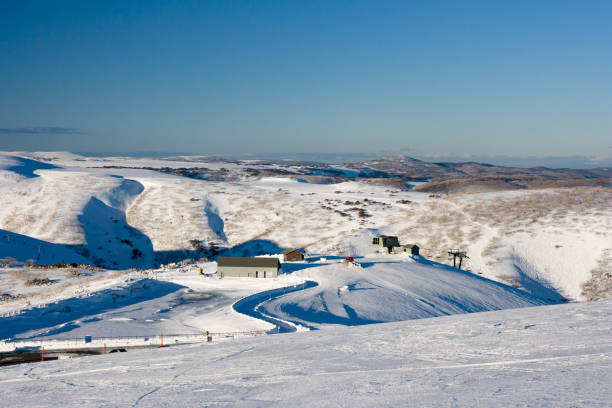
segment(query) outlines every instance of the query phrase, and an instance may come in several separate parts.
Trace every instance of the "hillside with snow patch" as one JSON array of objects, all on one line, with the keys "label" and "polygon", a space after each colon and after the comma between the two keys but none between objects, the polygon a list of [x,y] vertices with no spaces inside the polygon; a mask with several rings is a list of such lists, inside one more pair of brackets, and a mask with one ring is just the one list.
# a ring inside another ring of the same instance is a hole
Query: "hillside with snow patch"
[{"label": "hillside with snow patch", "polygon": [[[607,297],[611,283],[603,272],[609,267],[612,248],[612,194],[610,188],[596,187],[518,191],[440,196],[397,189],[353,179],[337,184],[313,184],[294,178],[267,178],[233,182],[199,180],[130,167],[187,167],[194,162],[176,159],[90,158],[60,153],[5,155],[1,166],[0,205],[0,257],[13,257],[23,261],[31,259],[39,263],[86,262],[111,269],[143,268],[188,258],[211,257],[230,249],[232,254],[255,255],[289,247],[300,247],[311,253],[364,256],[373,251],[369,243],[374,234],[385,233],[399,236],[401,242],[419,244],[422,256],[437,262],[448,263],[446,251],[452,248],[464,249],[470,257],[465,266],[472,273],[503,282],[545,299],[559,300],[563,297],[578,300]],[[220,169],[226,167],[238,171],[252,165],[235,163],[199,162],[198,166]]]}]

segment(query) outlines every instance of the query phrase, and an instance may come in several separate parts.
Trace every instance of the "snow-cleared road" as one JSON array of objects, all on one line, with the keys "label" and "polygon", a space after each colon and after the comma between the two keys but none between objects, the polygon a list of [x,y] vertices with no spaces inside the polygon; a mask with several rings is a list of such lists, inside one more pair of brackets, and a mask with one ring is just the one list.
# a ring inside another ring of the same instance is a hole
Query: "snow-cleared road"
[{"label": "snow-cleared road", "polygon": [[291,287],[285,287],[258,293],[244,298],[235,303],[233,307],[237,312],[259,319],[266,321],[275,325],[275,328],[266,332],[270,334],[295,332],[299,329],[307,329],[288,320],[284,320],[265,312],[264,303],[283,296],[289,293],[303,290],[317,286],[319,283],[312,281],[307,281],[304,283],[295,285]]},{"label": "snow-cleared road", "polygon": [[540,407],[609,407],[612,396],[609,380],[612,375],[612,301],[515,309],[355,327],[341,327],[213,344],[151,350],[0,368],[0,397],[4,406],[121,407],[203,406],[214,407],[238,406],[351,407],[395,406],[435,407],[444,406],[485,407],[531,406]]}]

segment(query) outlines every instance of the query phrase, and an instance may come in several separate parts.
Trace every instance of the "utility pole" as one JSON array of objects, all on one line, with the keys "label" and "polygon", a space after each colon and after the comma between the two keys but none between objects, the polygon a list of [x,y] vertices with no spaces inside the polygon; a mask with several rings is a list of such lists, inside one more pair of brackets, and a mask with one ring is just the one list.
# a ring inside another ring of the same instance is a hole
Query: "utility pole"
[{"label": "utility pole", "polygon": [[451,249],[448,253],[448,254],[453,256],[453,267],[457,268],[456,263],[457,258],[459,258],[459,264],[458,268],[461,269],[463,257],[464,258],[470,259],[464,251],[460,251],[457,249]]}]

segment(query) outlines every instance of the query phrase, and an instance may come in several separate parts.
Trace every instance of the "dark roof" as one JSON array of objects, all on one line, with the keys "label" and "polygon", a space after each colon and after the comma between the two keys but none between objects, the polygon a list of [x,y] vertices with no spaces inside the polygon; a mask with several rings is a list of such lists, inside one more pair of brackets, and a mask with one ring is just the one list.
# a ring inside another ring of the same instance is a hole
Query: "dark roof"
[{"label": "dark roof", "polygon": [[280,268],[280,262],[278,258],[272,257],[218,257],[218,266],[239,267],[273,267]]},{"label": "dark roof", "polygon": [[285,255],[294,252],[298,252],[302,254],[303,253],[299,250],[295,248],[288,248],[284,250],[281,253]]}]

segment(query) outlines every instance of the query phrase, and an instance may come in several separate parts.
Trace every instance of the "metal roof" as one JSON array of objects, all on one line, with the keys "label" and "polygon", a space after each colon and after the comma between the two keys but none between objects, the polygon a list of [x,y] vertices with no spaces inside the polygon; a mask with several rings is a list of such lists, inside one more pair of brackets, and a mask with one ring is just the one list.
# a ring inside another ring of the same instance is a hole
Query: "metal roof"
[{"label": "metal roof", "polygon": [[273,267],[280,268],[280,262],[278,258],[270,257],[219,257],[218,260],[218,266],[237,267]]}]

